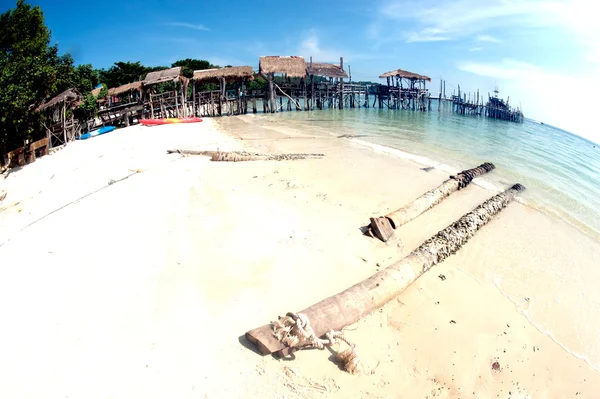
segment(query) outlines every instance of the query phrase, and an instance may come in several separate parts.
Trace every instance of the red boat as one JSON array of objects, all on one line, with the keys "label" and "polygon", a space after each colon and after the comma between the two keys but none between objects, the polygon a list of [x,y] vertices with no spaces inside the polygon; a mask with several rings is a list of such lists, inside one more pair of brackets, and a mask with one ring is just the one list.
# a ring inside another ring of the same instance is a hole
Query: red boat
[{"label": "red boat", "polygon": [[144,125],[161,125],[166,124],[187,123],[191,123],[202,122],[202,118],[192,117],[188,117],[186,118],[175,118],[153,119],[141,119],[139,122]]}]

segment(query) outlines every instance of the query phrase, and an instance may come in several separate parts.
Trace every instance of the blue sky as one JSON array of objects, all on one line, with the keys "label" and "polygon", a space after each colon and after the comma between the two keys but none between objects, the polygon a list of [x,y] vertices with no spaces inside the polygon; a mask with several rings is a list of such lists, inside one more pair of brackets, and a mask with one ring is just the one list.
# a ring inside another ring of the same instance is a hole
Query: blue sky
[{"label": "blue sky", "polygon": [[[215,64],[250,65],[257,69],[260,55],[301,55],[322,62],[339,62],[340,55],[351,69],[353,80],[377,80],[381,73],[398,68],[425,74],[433,79],[431,89],[438,92],[440,76],[445,78],[447,95],[460,83],[462,91],[492,92],[497,83],[503,97],[510,96],[511,105],[521,104],[526,116],[552,124],[599,142],[600,130],[595,127],[597,109],[593,95],[600,92],[600,25],[595,18],[597,14],[591,0],[487,0],[421,0],[323,1],[287,2],[266,0],[242,1],[237,0],[219,1],[149,0],[113,1],[29,0],[42,7],[49,27],[62,52],[70,51],[77,63],[91,63],[97,67],[109,67],[114,61],[139,61],[148,65],[167,65],[181,58],[207,59]],[[14,6],[16,1],[0,0],[3,10]]]}]

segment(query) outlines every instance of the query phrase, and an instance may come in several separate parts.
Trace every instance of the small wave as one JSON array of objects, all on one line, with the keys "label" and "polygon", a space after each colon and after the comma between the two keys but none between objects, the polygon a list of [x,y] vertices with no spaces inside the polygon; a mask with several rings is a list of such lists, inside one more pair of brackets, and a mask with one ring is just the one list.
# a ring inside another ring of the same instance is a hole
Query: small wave
[{"label": "small wave", "polygon": [[421,156],[390,147],[361,140],[355,139],[350,139],[349,141],[360,145],[368,147],[374,150],[374,152],[383,153],[394,156],[398,158],[414,161],[414,162],[427,167],[434,167],[435,169],[444,171],[451,174],[457,173],[457,170],[449,165],[435,162],[427,157]]},{"label": "small wave", "polygon": [[[588,355],[580,353],[570,348],[565,344],[558,340],[552,330],[547,328],[544,328],[541,323],[535,321],[531,312],[527,309],[521,306],[507,293],[503,290],[499,281],[495,277],[492,281],[493,285],[497,288],[500,293],[515,305],[516,310],[526,318],[531,325],[541,333],[547,336],[558,345],[566,352],[573,356],[586,362],[590,367],[596,371],[600,371],[600,364],[595,364]],[[535,301],[535,298],[529,298],[528,303]],[[470,274],[465,272],[467,274],[474,278],[478,281],[475,277]]]},{"label": "small wave", "polygon": [[[437,162],[429,158],[411,153],[391,147],[362,140],[355,139],[348,140],[353,143],[371,148],[374,152],[387,154],[399,158],[412,161],[420,165],[437,169],[448,173],[454,175],[462,170],[444,163]],[[564,222],[574,227],[581,232],[595,239],[600,239],[600,235],[592,228],[566,212],[560,209],[530,198],[525,198],[522,196],[516,196],[515,201],[525,206],[541,212],[550,217],[559,219]],[[472,181],[472,184],[496,194],[509,188],[506,183],[498,182],[493,181],[484,177],[478,177]]]},{"label": "small wave", "polygon": [[[542,334],[548,337],[566,352],[575,357],[584,361],[593,369],[600,372],[600,365],[592,361],[588,355],[580,353],[570,348],[559,340],[551,329],[545,327],[540,323],[535,321],[532,314],[528,308],[530,304],[535,302],[536,298],[527,298],[528,307],[524,307],[509,294],[502,289],[502,279],[498,276],[494,276],[490,278],[491,284],[497,289],[500,294],[510,301],[514,305],[517,312],[524,316],[529,323],[531,325]],[[460,268],[458,270],[475,281],[479,284],[484,286],[490,284],[479,279],[468,271]]]}]

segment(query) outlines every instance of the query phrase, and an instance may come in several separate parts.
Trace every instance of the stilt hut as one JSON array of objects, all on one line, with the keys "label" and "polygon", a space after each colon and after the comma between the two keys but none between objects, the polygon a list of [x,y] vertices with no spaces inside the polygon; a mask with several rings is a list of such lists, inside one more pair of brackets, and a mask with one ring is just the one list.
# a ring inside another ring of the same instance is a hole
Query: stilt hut
[{"label": "stilt hut", "polygon": [[130,104],[137,103],[141,102],[143,94],[143,90],[142,81],[130,83],[114,88],[108,89],[107,97],[108,99],[108,106],[119,104]]},{"label": "stilt hut", "polygon": [[428,94],[426,86],[426,82],[431,82],[431,78],[427,76],[399,69],[382,74],[380,77],[387,79],[387,86],[380,85],[378,93],[380,107],[381,109],[386,102],[389,109],[408,109],[425,111],[427,108],[426,98]]},{"label": "stilt hut", "polygon": [[139,81],[119,86],[115,88],[109,88],[107,95],[107,101],[104,109],[101,109],[98,114],[101,120],[103,125],[121,122],[126,126],[130,125],[134,118],[141,119],[144,107],[143,85],[142,81]]},{"label": "stilt hut", "polygon": [[[301,78],[302,85],[307,74],[307,66],[304,58],[299,56],[264,56],[260,58],[259,73],[264,76],[267,81],[267,89],[265,93],[264,106],[265,112],[276,112],[276,94],[275,89],[277,88],[278,93],[288,97],[288,100],[293,101],[297,109],[299,108],[299,102],[293,99],[294,93],[285,93],[279,86],[274,83],[274,74],[282,74],[288,77],[295,78]],[[291,106],[290,102],[288,101],[288,106]]]},{"label": "stilt hut", "polygon": [[[312,56],[307,67],[307,72],[310,77],[310,103],[308,108],[314,110],[316,96],[317,106],[318,109],[323,109],[324,104],[328,104],[329,108],[336,107],[336,97],[340,108],[343,108],[344,102],[344,98],[343,79],[348,78],[348,74],[343,70],[343,58],[340,58],[340,65],[323,63],[312,62]],[[329,78],[329,82],[317,84],[315,89],[315,76]]]},{"label": "stilt hut", "polygon": [[[189,113],[187,107],[187,89],[189,81],[186,77],[182,75],[182,67],[176,67],[159,71],[150,72],[142,82],[144,90],[147,94],[150,108],[149,113],[150,118],[186,117]],[[157,85],[162,84],[172,84],[163,86],[166,90],[157,90]]]},{"label": "stilt hut", "polygon": [[[195,116],[208,116],[242,114],[247,112],[247,101],[244,88],[244,82],[250,80],[254,80],[254,73],[251,66],[239,66],[235,67],[219,68],[193,71],[192,84],[193,112]],[[219,82],[219,92],[207,91],[197,92],[197,83]],[[235,82],[235,96],[227,96],[226,87],[227,82]]]},{"label": "stilt hut", "polygon": [[82,97],[77,89],[71,88],[61,93],[38,107],[36,110],[46,116],[44,124],[46,130],[49,148],[60,146],[76,139],[81,133],[79,122],[74,118],[73,111],[81,102]]}]

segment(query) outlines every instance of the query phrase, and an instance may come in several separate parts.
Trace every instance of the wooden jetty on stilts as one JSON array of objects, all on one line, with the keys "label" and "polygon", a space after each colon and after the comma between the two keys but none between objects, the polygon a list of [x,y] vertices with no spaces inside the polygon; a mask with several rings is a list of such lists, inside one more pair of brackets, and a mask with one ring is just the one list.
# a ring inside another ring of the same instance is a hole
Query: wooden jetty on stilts
[{"label": "wooden jetty on stilts", "polygon": [[[148,114],[149,118],[174,118],[187,117],[190,113],[187,107],[187,90],[189,82],[188,78],[182,75],[182,67],[175,67],[173,68],[148,73],[142,83],[148,99],[150,108]],[[155,89],[157,84],[166,84],[167,91],[159,92]]]},{"label": "wooden jetty on stilts", "polygon": [[81,126],[78,120],[74,117],[73,110],[78,107],[81,103],[82,96],[77,89],[71,88],[61,93],[39,106],[36,110],[45,116],[44,124],[46,131],[46,137],[48,141],[48,149],[66,144],[74,140],[80,136],[81,132]]},{"label": "wooden jetty on stilts", "polygon": [[138,81],[109,89],[105,100],[105,105],[97,112],[103,126],[119,124],[121,123],[125,126],[129,126],[136,120],[142,119],[144,112],[144,94],[142,81]]},{"label": "wooden jetty on stilts", "polygon": [[[218,68],[194,71],[193,77],[191,78],[192,86],[192,109],[189,111],[195,116],[211,116],[238,115],[247,113],[247,94],[244,85],[245,81],[250,81],[254,79],[254,74],[251,66],[237,66],[235,67]],[[198,85],[202,83],[219,83],[219,91],[210,90],[198,91]],[[229,95],[226,89],[227,83],[233,84],[234,95]]]},{"label": "wooden jetty on stilts", "polygon": [[386,79],[388,85],[379,85],[376,95],[379,104],[379,108],[397,109],[426,111],[430,109],[429,93],[426,87],[426,82],[431,82],[431,78],[427,76],[418,74],[400,69],[398,69],[381,74],[379,78]]},{"label": "wooden jetty on stilts", "polygon": [[[314,110],[314,98],[321,98],[319,110],[323,108],[323,101],[329,101],[329,107],[334,107],[337,105],[341,110],[345,104],[344,97],[345,93],[343,80],[348,78],[348,74],[343,70],[343,57],[340,57],[340,65],[313,62],[311,56],[307,69],[307,74],[309,75],[311,84],[310,86],[311,110]],[[322,82],[314,85],[315,77],[329,78],[329,81]],[[326,94],[332,93],[334,94],[331,98]],[[338,83],[333,83],[335,78]]]},{"label": "wooden jetty on stilts", "polygon": [[[304,58],[299,56],[262,56],[259,62],[259,73],[267,80],[267,88],[264,94],[263,104],[264,112],[272,113],[277,112],[283,107],[282,101],[278,109],[276,102],[278,96],[285,96],[288,100],[288,105],[291,109],[292,103],[296,110],[302,110],[299,99],[301,97],[300,91],[304,85],[304,80],[307,75],[307,66]],[[287,92],[274,82],[275,74],[281,74],[288,78],[300,78],[300,85],[295,85],[288,88]]]},{"label": "wooden jetty on stilts", "polygon": [[453,94],[450,99],[452,106],[452,112],[464,115],[481,116],[489,118],[497,119],[519,123],[524,123],[524,116],[521,109],[510,107],[508,100],[506,102],[502,99],[498,97],[498,87],[494,91],[494,97],[488,93],[488,101],[485,103],[478,90],[468,94],[461,90],[460,85],[457,86],[457,94]]}]

